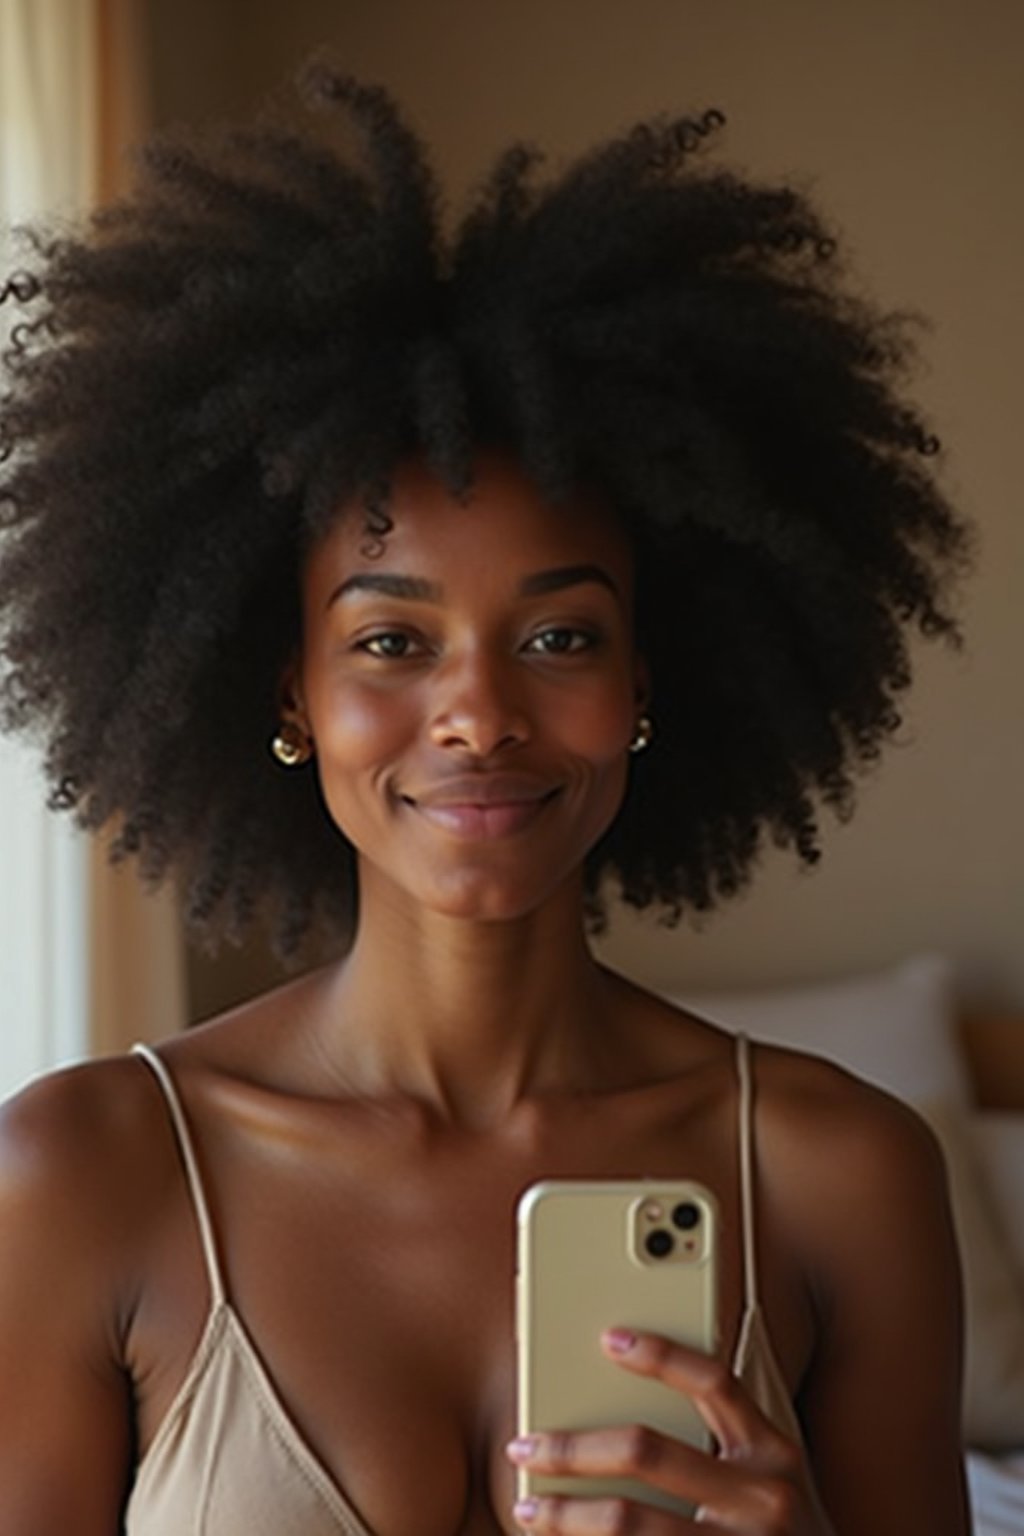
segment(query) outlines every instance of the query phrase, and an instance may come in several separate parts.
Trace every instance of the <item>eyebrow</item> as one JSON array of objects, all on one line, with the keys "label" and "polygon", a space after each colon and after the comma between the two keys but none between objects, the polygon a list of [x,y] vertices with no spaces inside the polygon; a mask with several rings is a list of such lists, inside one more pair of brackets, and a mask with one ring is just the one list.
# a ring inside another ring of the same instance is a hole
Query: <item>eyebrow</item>
[{"label": "eyebrow", "polygon": [[353,575],[339,585],[332,593],[328,600],[328,607],[337,601],[355,593],[368,592],[407,600],[440,602],[442,597],[441,586],[422,578],[388,573],[366,572]]},{"label": "eyebrow", "polygon": [[594,582],[604,586],[616,596],[621,596],[613,578],[601,567],[591,563],[550,569],[528,576],[520,583],[520,596],[536,596],[558,591],[581,583]]},{"label": "eyebrow", "polygon": [[[423,578],[393,573],[375,572],[361,572],[349,577],[334,590],[328,600],[327,606],[355,593],[369,593],[407,600],[438,603],[443,601],[443,588],[438,584]],[[523,597],[541,596],[587,582],[595,582],[607,588],[617,597],[621,595],[613,579],[602,567],[590,563],[540,571],[524,578],[519,585],[519,595]]]}]

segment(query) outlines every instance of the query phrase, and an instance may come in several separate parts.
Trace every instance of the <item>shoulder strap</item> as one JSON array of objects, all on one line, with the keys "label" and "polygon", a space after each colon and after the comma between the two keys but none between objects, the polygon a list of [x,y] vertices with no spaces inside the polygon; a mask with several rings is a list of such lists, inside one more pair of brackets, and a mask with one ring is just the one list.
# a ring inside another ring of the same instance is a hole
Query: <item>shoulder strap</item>
[{"label": "shoulder strap", "polygon": [[225,1300],[225,1291],[216,1249],[216,1244],[207,1200],[184,1110],[170,1073],[161,1057],[145,1044],[137,1043],[132,1046],[132,1053],[141,1058],[153,1072],[166,1100],[184,1167],[201,1239],[213,1302],[216,1306]]},{"label": "shoulder strap", "polygon": [[736,1038],[736,1061],[739,1084],[739,1142],[740,1184],[743,1238],[744,1298],[745,1310],[750,1311],[758,1304],[754,1209],[753,1164],[753,1076],[750,1043],[746,1035],[740,1032]]}]

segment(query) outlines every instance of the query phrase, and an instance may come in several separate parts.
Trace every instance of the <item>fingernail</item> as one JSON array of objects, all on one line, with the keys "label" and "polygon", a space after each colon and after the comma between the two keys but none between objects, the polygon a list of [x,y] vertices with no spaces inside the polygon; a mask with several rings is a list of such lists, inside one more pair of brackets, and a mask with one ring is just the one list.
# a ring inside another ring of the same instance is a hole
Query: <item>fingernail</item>
[{"label": "fingernail", "polygon": [[512,1439],[506,1446],[506,1452],[512,1458],[518,1460],[528,1459],[534,1455],[538,1447],[538,1439],[534,1435]]},{"label": "fingernail", "polygon": [[632,1349],[636,1342],[636,1335],[625,1329],[616,1328],[605,1331],[603,1338],[609,1349],[617,1353],[625,1353]]},{"label": "fingernail", "polygon": [[535,1498],[528,1498],[516,1501],[513,1507],[513,1514],[518,1521],[529,1523],[535,1519],[539,1511],[539,1501]]}]

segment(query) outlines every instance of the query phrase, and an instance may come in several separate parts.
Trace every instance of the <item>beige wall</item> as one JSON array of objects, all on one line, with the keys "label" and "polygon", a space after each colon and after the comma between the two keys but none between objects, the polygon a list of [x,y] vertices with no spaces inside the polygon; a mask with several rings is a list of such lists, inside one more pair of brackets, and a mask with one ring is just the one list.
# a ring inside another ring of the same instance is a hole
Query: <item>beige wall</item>
[{"label": "beige wall", "polygon": [[[979,522],[981,559],[965,605],[968,653],[926,655],[901,739],[865,790],[853,825],[827,831],[824,868],[801,876],[785,856],[768,857],[757,891],[696,934],[687,926],[670,935],[651,921],[618,920],[604,948],[611,960],[648,978],[705,986],[835,974],[933,946],[952,953],[973,996],[1024,1006],[1024,818],[1020,809],[1024,770],[1024,560],[1018,456],[1024,351],[1024,201],[1022,197],[1024,6],[1013,0],[737,0],[477,0],[204,0],[150,0],[160,47],[156,103],[161,116],[198,116],[253,100],[314,46],[330,39],[352,71],[391,86],[433,146],[445,184],[457,198],[509,139],[527,135],[547,146],[556,161],[642,115],[718,103],[730,116],[721,154],[759,174],[793,176],[816,184],[821,201],[843,228],[866,286],[889,305],[918,307],[935,321],[919,393],[947,444],[949,486]],[[197,1008],[201,1013],[264,979],[259,961],[195,969]]]}]

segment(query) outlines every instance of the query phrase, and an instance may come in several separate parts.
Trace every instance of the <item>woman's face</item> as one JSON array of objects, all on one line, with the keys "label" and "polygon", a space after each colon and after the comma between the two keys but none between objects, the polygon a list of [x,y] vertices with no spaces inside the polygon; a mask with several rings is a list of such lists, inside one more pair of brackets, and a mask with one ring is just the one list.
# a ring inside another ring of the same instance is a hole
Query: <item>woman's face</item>
[{"label": "woman's face", "polygon": [[629,745],[646,691],[632,636],[632,570],[628,544],[611,514],[579,505],[550,508],[512,461],[489,454],[479,459],[470,505],[460,505],[421,461],[410,462],[396,475],[389,510],[394,524],[380,551],[360,552],[367,541],[362,507],[349,507],[308,558],[304,581],[304,639],[293,691],[299,717],[313,738],[323,794],[334,820],[359,852],[361,886],[381,878],[426,908],[461,918],[488,920],[516,917],[534,909],[573,873],[612,820],[624,795]]}]

